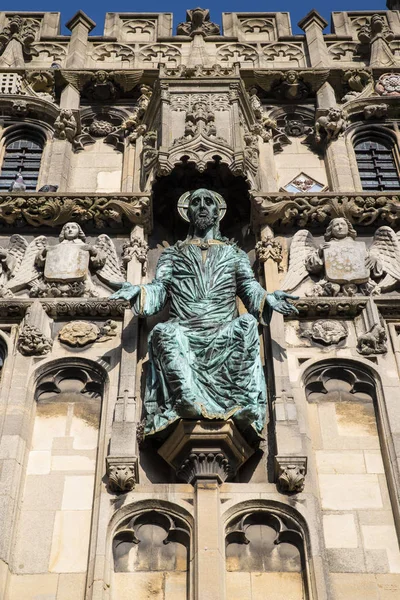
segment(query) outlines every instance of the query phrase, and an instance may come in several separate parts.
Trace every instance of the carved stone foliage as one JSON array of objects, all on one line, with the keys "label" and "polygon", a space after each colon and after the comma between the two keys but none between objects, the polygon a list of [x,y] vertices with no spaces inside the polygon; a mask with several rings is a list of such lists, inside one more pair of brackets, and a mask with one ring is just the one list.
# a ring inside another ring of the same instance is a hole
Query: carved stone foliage
[{"label": "carved stone foliage", "polygon": [[355,196],[316,195],[312,196],[302,195],[291,196],[273,195],[254,196],[253,203],[253,217],[255,222],[272,225],[305,227],[320,226],[328,223],[332,218],[343,216],[355,225],[364,226],[376,225],[385,223],[395,227],[400,226],[400,202],[397,196],[379,193],[375,195],[361,193]]},{"label": "carved stone foliage", "polygon": [[364,241],[356,241],[357,233],[348,220],[343,217],[333,218],[325,233],[325,243],[316,247],[311,233],[307,229],[295,232],[291,242],[288,273],[281,285],[283,290],[294,290],[305,280],[311,276],[315,283],[305,295],[316,296],[346,296],[378,294],[396,289],[400,283],[400,243],[393,229],[387,226],[380,227],[376,230],[372,244],[368,250]]},{"label": "carved stone foliage", "polygon": [[219,64],[215,64],[211,66],[201,65],[188,66],[184,65],[175,68],[173,67],[168,67],[164,65],[160,65],[160,68],[162,76],[174,78],[179,77],[185,78],[212,77],[229,77],[237,74],[237,70],[235,66],[230,67]]},{"label": "carved stone foliage", "polygon": [[141,224],[148,228],[150,222],[150,205],[148,195],[142,194],[131,196],[78,196],[59,196],[51,193],[45,196],[38,194],[25,194],[21,198],[16,194],[0,196],[0,225],[22,227],[29,225],[34,227],[62,225],[71,220],[93,228],[108,228],[130,223]]},{"label": "carved stone foliage", "polygon": [[50,333],[49,319],[40,302],[36,301],[29,307],[20,328],[17,345],[18,350],[24,355],[29,356],[35,355],[36,356],[45,355],[51,351],[53,343]]},{"label": "carved stone foliage", "polygon": [[215,479],[221,484],[229,477],[234,476],[239,468],[253,453],[254,449],[248,445],[231,420],[225,421],[196,421],[182,420],[157,452],[175,469],[177,476],[187,482],[193,484],[200,479]]},{"label": "carved stone foliage", "polygon": [[138,481],[138,469],[137,460],[125,457],[109,457],[107,459],[107,467],[108,485],[110,490],[115,493],[126,493],[133,490]]},{"label": "carved stone foliage", "polygon": [[142,71],[138,70],[129,70],[129,72],[114,70],[111,72],[101,70],[97,71],[62,71],[62,78],[81,92],[82,96],[92,102],[112,102],[118,99],[126,93],[131,91],[138,83],[142,75]]},{"label": "carved stone foliage", "polygon": [[[128,303],[107,299],[109,298],[93,299],[88,298],[84,300],[73,298],[65,298],[61,299],[39,299],[39,301],[49,317],[60,319],[80,317],[81,318],[97,318],[101,319],[108,318],[122,318],[125,309],[129,307]],[[8,319],[22,319],[33,302],[32,299],[9,298],[0,300],[0,317]]]},{"label": "carved stone foliage", "polygon": [[348,332],[347,326],[342,322],[338,320],[333,320],[326,319],[322,320],[318,320],[301,328],[300,336],[326,346],[334,345],[347,338]]},{"label": "carved stone foliage", "polygon": [[262,239],[256,243],[255,249],[258,260],[262,263],[266,262],[268,260],[272,260],[278,264],[278,269],[279,271],[283,270],[281,266],[282,260],[283,260],[282,245],[280,241],[275,239],[271,236]]},{"label": "carved stone foliage", "polygon": [[[190,544],[190,530],[187,523],[180,517],[167,513],[160,508],[154,511],[154,504],[149,504],[149,509],[124,520],[118,528],[114,536],[113,545],[114,571],[118,573],[129,572],[137,570],[144,572],[161,570],[167,572],[178,570],[185,572],[188,568],[188,555]],[[130,560],[131,550],[133,555]]]},{"label": "carved stone foliage", "polygon": [[117,325],[115,321],[109,320],[105,322],[103,326],[99,327],[96,324],[85,321],[73,321],[63,326],[58,335],[60,341],[70,346],[77,347],[82,347],[95,342],[101,342],[109,340],[112,337],[116,336]]},{"label": "carved stone foliage", "polygon": [[356,320],[357,342],[357,351],[361,354],[365,355],[382,354],[388,352],[387,343],[387,336],[385,326],[378,309],[373,299],[371,297],[367,303],[361,314]]},{"label": "carved stone foliage", "polygon": [[54,137],[63,140],[67,140],[72,143],[77,133],[77,123],[74,115],[72,109],[61,109],[59,115],[56,120],[54,124]]},{"label": "carved stone foliage", "polygon": [[375,91],[380,95],[385,96],[400,96],[400,73],[386,73],[381,75],[375,87]]},{"label": "carved stone foliage", "polygon": [[347,116],[345,112],[338,108],[329,108],[326,115],[320,116],[317,120],[315,126],[315,134],[316,142],[319,143],[322,141],[327,144],[336,139],[345,131],[347,124],[346,120]]},{"label": "carved stone foliage", "polygon": [[5,285],[8,291],[14,294],[21,290],[28,290],[30,297],[98,297],[100,292],[90,276],[95,272],[99,280],[110,286],[122,284],[125,279],[121,271],[113,241],[106,235],[102,233],[92,245],[86,243],[86,237],[80,226],[74,222],[69,222],[62,228],[59,238],[59,245],[49,246],[45,236],[35,237],[30,244],[26,244],[26,249],[19,263],[13,270],[12,275]]},{"label": "carved stone foliage", "polygon": [[291,494],[303,492],[305,483],[305,478],[307,470],[307,458],[295,456],[291,457],[286,456],[282,457],[279,456],[275,457],[277,474],[277,480],[279,489],[283,492]]},{"label": "carved stone foliage", "polygon": [[370,87],[372,90],[372,76],[369,71],[362,69],[352,69],[344,72],[343,79],[345,92],[346,92],[341,101],[344,102],[348,102],[356,98],[364,95],[363,92],[367,91]]},{"label": "carved stone foliage", "polygon": [[142,265],[142,275],[145,275],[147,271],[147,260],[149,247],[146,241],[141,238],[134,235],[130,237],[129,242],[124,243],[123,247],[122,260],[125,266],[134,258]]},{"label": "carved stone foliage", "polygon": [[35,40],[38,27],[38,22],[32,19],[28,19],[18,15],[13,15],[8,20],[8,22],[0,34],[0,54],[3,54],[8,45],[14,40],[21,44],[22,51],[26,58],[37,54],[37,51],[32,48],[32,45]]},{"label": "carved stone foliage", "polygon": [[196,8],[186,11],[186,22],[180,23],[177,27],[177,35],[189,35],[193,37],[195,35],[203,35],[204,37],[212,35],[219,35],[220,29],[218,25],[210,21],[209,9]]}]

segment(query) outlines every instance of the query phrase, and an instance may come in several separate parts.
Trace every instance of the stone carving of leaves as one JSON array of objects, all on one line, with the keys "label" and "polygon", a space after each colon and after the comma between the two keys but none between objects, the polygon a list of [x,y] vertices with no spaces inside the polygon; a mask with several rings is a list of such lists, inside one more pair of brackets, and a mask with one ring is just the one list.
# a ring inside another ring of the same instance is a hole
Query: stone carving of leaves
[{"label": "stone carving of leaves", "polygon": [[217,58],[217,62],[227,62],[231,63],[240,62],[252,62],[254,63],[258,61],[258,53],[256,48],[248,44],[233,43],[231,44],[227,44],[219,47],[216,58]]}]

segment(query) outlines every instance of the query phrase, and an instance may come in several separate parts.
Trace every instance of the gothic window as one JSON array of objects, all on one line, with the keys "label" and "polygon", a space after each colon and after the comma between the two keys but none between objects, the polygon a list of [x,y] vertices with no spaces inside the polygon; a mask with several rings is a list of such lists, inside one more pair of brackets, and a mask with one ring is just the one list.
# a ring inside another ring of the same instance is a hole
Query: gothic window
[{"label": "gothic window", "polygon": [[44,143],[43,138],[34,131],[25,130],[19,131],[8,137],[5,143],[4,156],[0,176],[0,191],[7,191],[17,175],[21,174],[24,180],[27,190],[36,191]]},{"label": "gothic window", "polygon": [[227,598],[238,598],[236,590],[250,590],[246,596],[250,600],[255,600],[262,597],[267,600],[278,597],[273,590],[279,588],[279,597],[295,600],[304,600],[308,597],[305,573],[305,566],[304,539],[302,531],[296,521],[287,515],[275,513],[269,510],[256,510],[232,521],[228,526],[226,538],[226,554]]},{"label": "gothic window", "polygon": [[385,137],[381,136],[371,137],[356,140],[354,148],[362,186],[364,190],[391,190],[400,189],[400,181],[394,153],[394,145],[392,141]]},{"label": "gothic window", "polygon": [[119,527],[113,539],[114,574],[113,585],[114,594],[111,598],[125,598],[124,591],[129,593],[129,597],[147,598],[150,589],[158,600],[186,600],[189,596],[189,560],[190,532],[186,522],[178,517],[156,510],[148,510],[127,519]]}]

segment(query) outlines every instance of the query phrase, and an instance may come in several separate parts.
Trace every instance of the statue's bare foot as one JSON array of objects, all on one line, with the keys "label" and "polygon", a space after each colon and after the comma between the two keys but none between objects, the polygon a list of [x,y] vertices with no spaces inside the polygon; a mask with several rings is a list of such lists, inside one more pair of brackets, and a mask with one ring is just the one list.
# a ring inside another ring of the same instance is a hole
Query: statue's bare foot
[{"label": "statue's bare foot", "polygon": [[244,407],[234,414],[234,420],[244,426],[250,425],[256,421],[259,417],[258,412],[254,407]]},{"label": "statue's bare foot", "polygon": [[180,398],[176,403],[175,408],[178,415],[183,418],[197,418],[202,416],[200,406],[196,403],[194,398],[189,400],[188,398]]}]

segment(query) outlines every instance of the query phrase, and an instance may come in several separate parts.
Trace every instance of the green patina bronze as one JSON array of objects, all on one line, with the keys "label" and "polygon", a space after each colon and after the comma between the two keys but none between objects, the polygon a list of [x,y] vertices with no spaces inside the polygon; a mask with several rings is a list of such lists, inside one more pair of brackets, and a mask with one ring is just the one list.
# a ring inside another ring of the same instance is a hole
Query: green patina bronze
[{"label": "green patina bronze", "polygon": [[[259,350],[258,323],[268,324],[273,310],[286,314],[297,311],[286,299],[294,297],[280,291],[268,294],[256,280],[247,256],[237,245],[222,237],[219,228],[220,215],[224,213],[226,208],[223,198],[211,191],[200,189],[182,198],[178,206],[180,214],[190,222],[188,238],[163,251],[158,263],[154,280],[149,284],[138,286],[126,283],[111,297],[129,299],[135,313],[144,318],[158,313],[170,301],[169,321],[156,324],[149,337],[149,365],[144,402],[146,414],[145,434],[150,435],[161,431],[180,418],[233,419],[242,431],[251,426],[260,434],[264,425],[266,410],[266,386]],[[238,316],[236,301],[238,295],[249,313]]]}]

